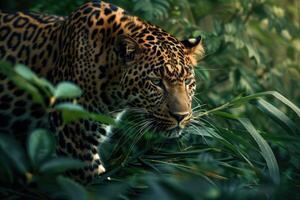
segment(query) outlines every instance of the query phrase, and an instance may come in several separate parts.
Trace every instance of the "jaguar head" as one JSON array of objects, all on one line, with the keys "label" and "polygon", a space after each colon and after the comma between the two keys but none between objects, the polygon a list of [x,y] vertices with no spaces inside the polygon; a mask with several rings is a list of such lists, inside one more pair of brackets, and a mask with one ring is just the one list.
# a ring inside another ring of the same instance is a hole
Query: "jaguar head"
[{"label": "jaguar head", "polygon": [[153,31],[149,34],[142,34],[136,37],[120,37],[118,40],[117,50],[124,66],[123,75],[121,83],[127,105],[130,109],[136,112],[136,117],[140,117],[140,121],[138,121],[143,128],[163,133],[167,137],[177,137],[181,135],[183,129],[190,123],[192,116],[192,101],[196,86],[194,68],[196,64],[196,58],[203,56],[204,50],[201,41],[201,37],[180,41],[167,33],[160,30],[158,31]]}]

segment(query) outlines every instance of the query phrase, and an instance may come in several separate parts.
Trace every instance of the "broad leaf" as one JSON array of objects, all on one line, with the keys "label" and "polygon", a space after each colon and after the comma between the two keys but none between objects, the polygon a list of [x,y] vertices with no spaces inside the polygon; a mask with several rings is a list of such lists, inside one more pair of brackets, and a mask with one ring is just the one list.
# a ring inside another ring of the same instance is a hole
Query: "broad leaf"
[{"label": "broad leaf", "polygon": [[54,91],[54,96],[57,98],[76,98],[81,96],[82,95],[82,91],[78,86],[73,83],[69,82],[60,82],[56,87]]},{"label": "broad leaf", "polygon": [[29,158],[31,159],[32,164],[36,167],[41,164],[45,160],[50,158],[51,154],[55,151],[55,144],[53,136],[48,133],[44,130],[43,129],[39,129],[37,130],[36,130],[31,133],[27,142],[27,146]]},{"label": "broad leaf", "polygon": [[27,67],[25,65],[19,64],[15,66],[15,70],[17,73],[18,74],[27,80],[29,80],[29,81],[37,78],[37,75]]},{"label": "broad leaf", "polygon": [[55,109],[62,112],[63,118],[65,123],[69,123],[80,119],[91,119],[102,123],[109,124],[115,124],[114,119],[111,118],[107,116],[101,114],[91,113],[86,110],[81,106],[77,104],[67,103],[61,103],[56,106],[55,105]]},{"label": "broad leaf", "polygon": [[0,152],[2,152],[5,156],[8,159],[13,163],[13,167],[15,167],[20,173],[24,174],[28,169],[28,165],[24,151],[19,143],[14,140],[6,135],[0,134]]},{"label": "broad leaf", "polygon": [[73,200],[86,200],[87,198],[87,192],[84,187],[79,184],[76,182],[68,178],[63,177],[59,177],[58,176],[57,181],[59,185],[65,193],[65,194],[68,198],[66,199]]},{"label": "broad leaf", "polygon": [[68,170],[74,169],[78,169],[84,167],[85,165],[82,161],[76,160],[75,159],[58,157],[50,160],[46,162],[41,165],[39,171],[48,175],[49,174],[57,174],[62,173]]}]

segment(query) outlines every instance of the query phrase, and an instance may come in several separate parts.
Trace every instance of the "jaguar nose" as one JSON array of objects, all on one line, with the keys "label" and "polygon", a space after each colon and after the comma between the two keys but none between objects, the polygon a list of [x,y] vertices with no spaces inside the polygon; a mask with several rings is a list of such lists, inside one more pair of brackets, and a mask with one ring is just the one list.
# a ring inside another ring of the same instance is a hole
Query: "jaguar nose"
[{"label": "jaguar nose", "polygon": [[178,123],[182,122],[189,114],[189,112],[170,112],[170,115],[177,120]]}]

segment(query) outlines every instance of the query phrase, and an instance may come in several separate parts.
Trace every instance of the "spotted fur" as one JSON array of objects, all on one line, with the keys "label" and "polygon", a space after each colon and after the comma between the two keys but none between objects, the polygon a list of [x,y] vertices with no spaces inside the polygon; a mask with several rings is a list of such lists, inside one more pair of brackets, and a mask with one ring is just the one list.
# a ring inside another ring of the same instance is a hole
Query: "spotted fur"
[{"label": "spotted fur", "polygon": [[[183,128],[189,123],[192,115],[191,108],[191,103],[195,88],[194,69],[196,58],[203,54],[203,48],[199,38],[190,40],[180,41],[160,28],[130,15],[124,10],[109,3],[95,1],[91,3],[87,3],[66,17],[18,12],[11,14],[0,11],[0,57],[13,63],[24,63],[41,76],[45,77],[54,83],[64,80],[75,82],[84,90],[84,94],[77,101],[91,111],[108,115],[115,116],[119,111],[128,110],[137,111],[150,121],[148,127],[169,137],[178,136]],[[51,122],[57,135],[59,153],[83,160],[88,165],[82,170],[74,171],[72,175],[81,180],[89,180],[105,171],[99,155],[97,149],[108,129],[103,125],[90,120],[82,120],[62,127],[56,115],[51,115]],[[48,117],[43,109],[37,104],[32,101],[30,95],[19,89],[1,73],[0,76],[0,131],[22,136],[34,127],[47,127]]]}]

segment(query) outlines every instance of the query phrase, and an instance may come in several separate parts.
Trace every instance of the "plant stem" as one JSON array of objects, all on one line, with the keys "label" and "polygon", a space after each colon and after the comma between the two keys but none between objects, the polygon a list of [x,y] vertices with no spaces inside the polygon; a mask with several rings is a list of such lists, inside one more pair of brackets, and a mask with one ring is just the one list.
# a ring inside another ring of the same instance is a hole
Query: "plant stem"
[{"label": "plant stem", "polygon": [[220,106],[204,112],[198,113],[196,113],[194,117],[196,118],[200,118],[200,117],[208,115],[217,111],[219,111],[229,107],[232,105],[231,102],[228,102]]}]

